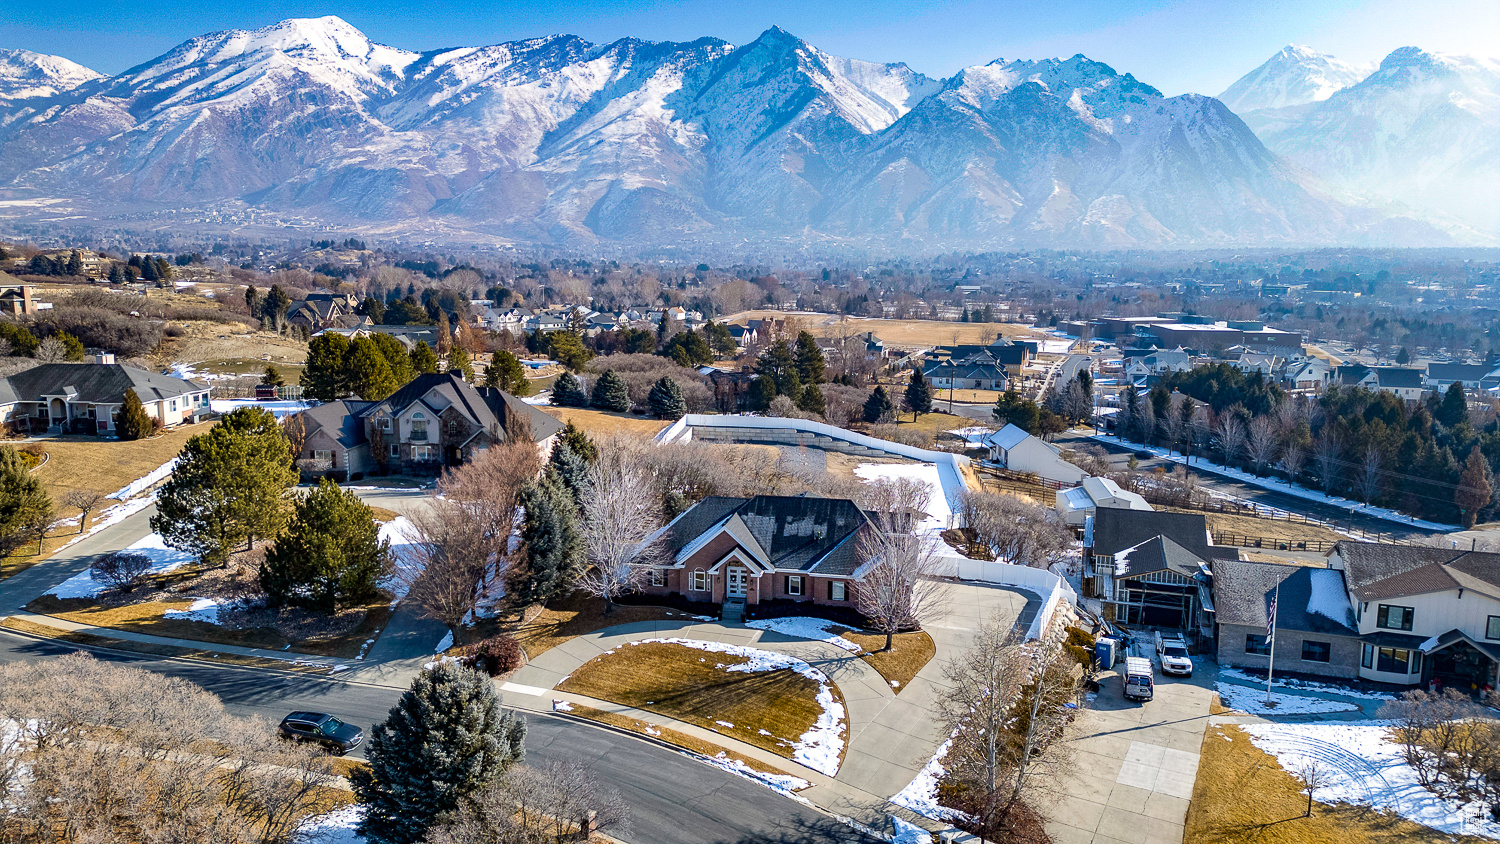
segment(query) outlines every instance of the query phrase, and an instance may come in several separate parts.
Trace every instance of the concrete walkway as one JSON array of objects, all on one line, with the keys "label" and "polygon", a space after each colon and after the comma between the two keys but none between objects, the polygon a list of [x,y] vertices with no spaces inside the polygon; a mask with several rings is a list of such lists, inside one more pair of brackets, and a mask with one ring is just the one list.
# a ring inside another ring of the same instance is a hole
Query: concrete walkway
[{"label": "concrete walkway", "polygon": [[[926,628],[935,641],[936,655],[899,694],[860,657],[834,646],[739,625],[683,620],[667,620],[621,625],[575,638],[538,656],[502,686],[507,706],[549,712],[555,699],[615,711],[652,724],[677,729],[796,774],[813,784],[800,794],[819,807],[882,829],[893,812],[911,821],[917,818],[887,801],[906,786],[927,763],[944,737],[935,715],[935,705],[945,687],[942,678],[944,665],[966,645],[981,622],[996,617],[1012,624],[1040,601],[1027,593],[979,584],[946,584],[949,615]],[[827,674],[839,688],[847,704],[848,739],[844,759],[836,776],[829,778],[786,759],[701,728],[649,712],[608,705],[553,688],[591,659],[628,642],[668,636],[754,647],[798,657]]]}]

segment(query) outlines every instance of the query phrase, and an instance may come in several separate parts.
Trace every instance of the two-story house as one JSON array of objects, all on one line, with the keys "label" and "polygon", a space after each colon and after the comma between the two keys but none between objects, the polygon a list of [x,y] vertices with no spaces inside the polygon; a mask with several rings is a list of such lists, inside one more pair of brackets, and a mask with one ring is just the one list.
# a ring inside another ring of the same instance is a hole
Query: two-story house
[{"label": "two-story house", "polygon": [[1209,572],[1216,559],[1238,559],[1238,549],[1213,545],[1204,514],[1099,507],[1084,522],[1084,595],[1101,599],[1115,619],[1124,623],[1178,628],[1211,637],[1213,604],[1210,592]]},{"label": "two-story house", "polygon": [[[1351,679],[1358,678],[1362,644],[1341,571],[1309,566],[1219,559],[1212,564],[1212,596],[1215,607],[1217,660],[1220,665],[1266,670],[1274,647],[1276,671]],[[1273,610],[1275,614],[1274,636],[1267,635]]]}]

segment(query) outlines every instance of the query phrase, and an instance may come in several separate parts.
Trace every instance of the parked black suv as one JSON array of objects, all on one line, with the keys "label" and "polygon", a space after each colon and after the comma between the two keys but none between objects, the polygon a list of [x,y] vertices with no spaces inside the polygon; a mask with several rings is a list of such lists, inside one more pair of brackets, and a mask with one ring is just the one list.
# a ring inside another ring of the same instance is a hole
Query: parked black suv
[{"label": "parked black suv", "polygon": [[342,755],[358,747],[364,740],[363,731],[358,727],[343,722],[329,714],[301,711],[288,714],[280,723],[279,730],[284,737],[301,741],[316,741],[338,755]]}]

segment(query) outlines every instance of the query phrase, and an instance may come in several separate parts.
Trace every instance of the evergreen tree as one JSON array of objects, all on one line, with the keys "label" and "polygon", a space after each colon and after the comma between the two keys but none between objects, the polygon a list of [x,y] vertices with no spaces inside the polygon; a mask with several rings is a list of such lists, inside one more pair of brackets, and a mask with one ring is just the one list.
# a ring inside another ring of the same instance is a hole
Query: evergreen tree
[{"label": "evergreen tree", "polygon": [[430,346],[424,341],[418,341],[417,345],[411,350],[409,357],[415,374],[419,375],[436,373],[438,361],[436,355]]},{"label": "evergreen tree", "polygon": [[244,297],[246,305],[251,316],[258,319],[261,318],[263,308],[261,292],[253,285],[247,285]]},{"label": "evergreen tree", "polygon": [[560,441],[566,443],[574,453],[586,463],[591,464],[598,459],[598,447],[588,436],[570,420],[565,423],[564,429],[560,433]]},{"label": "evergreen tree", "polygon": [[571,494],[575,504],[581,505],[583,496],[589,486],[588,475],[589,463],[564,440],[555,445],[549,460],[549,472],[555,474],[556,478]]},{"label": "evergreen tree", "polygon": [[367,295],[356,309],[356,314],[368,317],[372,324],[382,324],[385,314],[385,307],[384,302],[377,298]]},{"label": "evergreen tree", "polygon": [[863,410],[863,418],[865,422],[873,424],[889,419],[894,413],[894,406],[883,386],[876,385],[864,405]]},{"label": "evergreen tree", "polygon": [[190,439],[178,457],[177,465],[157,496],[157,514],[150,519],[152,530],[162,535],[168,546],[192,553],[208,565],[223,565],[236,544],[278,534],[285,523],[285,493],[298,480],[288,443],[273,415],[260,407],[246,407],[226,413],[219,425]]},{"label": "evergreen tree", "polygon": [[1434,418],[1446,427],[1451,428],[1465,421],[1468,415],[1467,399],[1462,384],[1455,381],[1446,391],[1441,402],[1433,411]]},{"label": "evergreen tree", "polygon": [[904,395],[904,401],[906,408],[914,414],[914,419],[924,413],[930,413],[932,409],[932,394],[931,389],[920,367],[912,369],[912,373]]},{"label": "evergreen tree", "polygon": [[325,477],[317,487],[295,501],[293,516],[287,528],[267,551],[258,577],[268,595],[268,606],[294,605],[325,612],[366,602],[377,594],[376,586],[389,558],[389,542],[381,540],[372,510],[354,493],[343,489]]},{"label": "evergreen tree", "polygon": [[1470,451],[1454,494],[1454,504],[1460,511],[1464,528],[1472,529],[1476,523],[1480,512],[1488,506],[1493,496],[1493,477],[1488,463],[1479,449],[1477,444]]},{"label": "evergreen tree", "polygon": [[960,322],[962,323],[966,323],[970,322],[970,313],[966,305],[962,312]]},{"label": "evergreen tree", "polygon": [[116,436],[122,440],[139,440],[150,436],[154,430],[153,420],[147,413],[140,399],[133,389],[128,389],[124,395],[122,406],[115,424]]},{"label": "evergreen tree", "polygon": [[107,280],[112,284],[121,284],[125,282],[125,274],[121,264],[118,262],[111,262]]},{"label": "evergreen tree", "polygon": [[82,362],[86,355],[86,350],[83,344],[76,336],[64,331],[60,331],[51,335],[51,339],[58,341],[63,347],[64,361]]},{"label": "evergreen tree", "polygon": [[689,329],[675,334],[665,343],[657,354],[671,359],[680,366],[689,367],[713,363],[713,351],[705,338]]},{"label": "evergreen tree", "polygon": [[413,379],[417,373],[410,355],[400,341],[391,335],[380,333],[372,333],[368,338],[382,354],[398,387],[404,385]]},{"label": "evergreen tree", "polygon": [[796,367],[799,381],[802,386],[823,382],[826,368],[825,358],[814,337],[808,331],[800,331],[796,341]]},{"label": "evergreen tree", "polygon": [[826,412],[826,406],[825,399],[817,383],[812,383],[803,388],[797,403],[798,408],[804,412],[816,414],[821,416]]},{"label": "evergreen tree", "polygon": [[340,334],[324,333],[310,340],[306,361],[299,380],[305,396],[325,402],[332,401],[347,395],[349,391],[346,360],[350,352],[350,339]]},{"label": "evergreen tree", "polygon": [[998,397],[995,407],[992,410],[992,415],[999,425],[1013,424],[1030,434],[1038,435],[1042,432],[1041,419],[1041,408],[1037,403],[1020,395],[1012,389],[1008,389]]},{"label": "evergreen tree", "polygon": [[734,338],[727,327],[720,323],[711,320],[704,326],[704,335],[713,352],[722,357],[729,357],[734,355],[738,347]]},{"label": "evergreen tree", "polygon": [[357,831],[371,844],[418,844],[440,815],[455,810],[464,798],[476,793],[524,758],[525,719],[503,709],[490,677],[449,662],[420,673],[390,712],[386,721],[372,729],[366,752],[368,764],[357,769],[350,779],[355,795],[366,811]]},{"label": "evergreen tree", "polygon": [[1402,346],[1398,351],[1395,357],[1395,362],[1399,365],[1403,366],[1410,363],[1411,359],[1410,354],[1406,347]]},{"label": "evergreen tree", "polygon": [[[512,352],[501,350],[493,353],[490,363],[486,370],[486,386],[494,387],[517,396],[524,396],[530,392],[530,385],[525,376],[525,367]],[[570,374],[566,377],[572,378]]]},{"label": "evergreen tree", "polygon": [[78,250],[73,250],[70,254],[66,267],[66,273],[71,276],[82,276],[83,270],[81,255]]},{"label": "evergreen tree", "polygon": [[269,322],[278,333],[282,330],[287,312],[291,305],[291,300],[288,294],[278,285],[273,285],[262,303],[262,316],[264,320]]},{"label": "evergreen tree", "polygon": [[765,376],[760,376],[751,381],[748,391],[748,403],[752,410],[763,413],[769,410],[771,403],[778,396],[773,379]]},{"label": "evergreen tree", "polygon": [[621,376],[611,369],[604,372],[595,383],[590,402],[592,406],[600,409],[621,412],[629,411],[631,405],[626,384]]},{"label": "evergreen tree", "polygon": [[12,446],[0,446],[0,560],[31,538],[40,538],[52,520],[53,505],[39,479],[29,471],[29,467]]},{"label": "evergreen tree", "polygon": [[547,346],[548,354],[552,359],[574,371],[580,371],[594,357],[594,353],[585,346],[579,336],[569,331],[558,331],[547,335]]},{"label": "evergreen tree", "polygon": [[584,407],[588,405],[588,399],[578,379],[570,372],[564,371],[554,382],[552,389],[552,403],[557,406],[566,407]]},{"label": "evergreen tree", "polygon": [[353,340],[345,360],[345,371],[350,391],[367,401],[381,401],[400,387],[390,370],[389,365],[373,340],[366,336]]},{"label": "evergreen tree", "polygon": [[680,419],[687,411],[683,389],[670,376],[663,376],[652,387],[648,396],[648,404],[651,414],[657,418],[673,420]]},{"label": "evergreen tree", "polygon": [[284,379],[278,370],[273,366],[266,366],[261,381],[262,385],[280,388],[285,385]]},{"label": "evergreen tree", "polygon": [[769,378],[775,388],[775,395],[785,395],[795,401],[801,386],[798,370],[797,357],[790,344],[783,340],[778,340],[765,350],[758,359],[757,372],[763,378]]},{"label": "evergreen tree", "polygon": [[460,347],[456,346],[449,351],[447,358],[447,371],[454,372],[458,374],[471,384],[474,380],[474,374],[470,357],[467,351]]},{"label": "evergreen tree", "polygon": [[585,561],[585,551],[578,526],[579,513],[572,491],[560,480],[558,472],[549,469],[538,481],[529,482],[520,489],[517,502],[525,514],[521,535],[525,564],[508,573],[507,600],[517,609],[543,604],[563,594],[582,571]]},{"label": "evergreen tree", "polygon": [[141,280],[148,282],[154,282],[158,280],[155,262],[148,257],[140,260],[141,274]]}]

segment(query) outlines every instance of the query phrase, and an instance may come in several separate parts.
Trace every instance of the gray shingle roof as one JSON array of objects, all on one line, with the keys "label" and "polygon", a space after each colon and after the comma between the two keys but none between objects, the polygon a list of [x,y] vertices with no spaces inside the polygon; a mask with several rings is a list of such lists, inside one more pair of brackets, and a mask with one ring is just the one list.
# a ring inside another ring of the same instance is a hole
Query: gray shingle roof
[{"label": "gray shingle roof", "polygon": [[1433,380],[1456,381],[1480,381],[1495,368],[1484,364],[1440,363],[1429,363],[1427,369],[1427,376]]},{"label": "gray shingle roof", "polygon": [[748,499],[710,496],[683,513],[667,529],[666,550],[673,555],[731,516],[739,516],[776,569],[835,575],[851,575],[862,562],[858,553],[857,533],[871,523],[853,501],[805,496],[756,496]]},{"label": "gray shingle roof", "polygon": [[421,374],[381,402],[368,404],[356,412],[360,417],[367,416],[378,406],[389,406],[394,414],[400,414],[406,408],[435,392],[458,407],[484,430],[505,430],[507,422],[518,415],[530,423],[534,441],[541,442],[561,431],[565,424],[505,392],[490,388],[476,389],[453,372]]},{"label": "gray shingle roof", "polygon": [[1133,547],[1155,536],[1165,536],[1187,551],[1205,560],[1213,558],[1216,550],[1221,556],[1225,551],[1209,544],[1205,517],[1198,513],[1178,513],[1159,511],[1139,511],[1114,508],[1099,508],[1092,517],[1092,539],[1091,552],[1096,555],[1113,555],[1124,549]]},{"label": "gray shingle roof", "polygon": [[1214,599],[1218,623],[1264,628],[1268,621],[1270,602],[1280,584],[1277,608],[1277,628],[1296,631],[1351,636],[1358,634],[1351,613],[1342,622],[1308,610],[1313,588],[1312,577],[1329,577],[1329,569],[1291,565],[1233,560],[1220,560],[1212,563]]},{"label": "gray shingle roof", "polygon": [[[1200,573],[1203,559],[1167,537],[1157,535],[1129,549],[1127,554],[1123,551],[1116,555],[1116,577],[1131,577],[1166,570],[1192,578]],[[1120,555],[1125,557],[1123,564],[1119,559]]]},{"label": "gray shingle roof", "polygon": [[1401,595],[1420,594],[1456,588],[1462,584],[1470,587],[1485,586],[1500,595],[1500,554],[1432,547],[1359,542],[1347,540],[1338,543],[1335,552],[1344,562],[1351,591],[1360,600],[1377,600]]},{"label": "gray shingle roof", "polygon": [[106,404],[121,403],[126,391],[133,389],[143,402],[177,398],[192,393],[203,392],[206,388],[190,381],[118,364],[64,363],[47,363],[16,373],[5,380],[16,401],[29,402],[41,401],[44,395],[60,395],[70,387],[77,392],[74,401]]},{"label": "gray shingle roof", "polygon": [[331,437],[345,448],[351,448],[365,442],[364,431],[358,413],[374,403],[351,400],[343,400],[323,404],[305,411],[303,415],[307,421],[309,434],[322,430],[329,431]]}]

